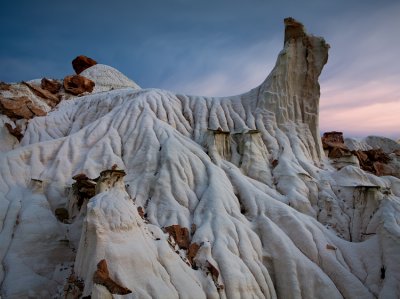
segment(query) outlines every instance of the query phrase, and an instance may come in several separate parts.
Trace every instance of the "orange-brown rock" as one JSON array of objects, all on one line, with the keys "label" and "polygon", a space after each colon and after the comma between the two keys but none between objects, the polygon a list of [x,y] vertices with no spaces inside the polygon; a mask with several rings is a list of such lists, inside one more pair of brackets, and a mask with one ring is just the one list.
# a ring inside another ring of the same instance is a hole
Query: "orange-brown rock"
[{"label": "orange-brown rock", "polygon": [[217,282],[219,276],[219,272],[217,268],[208,261],[207,262],[207,268],[210,272],[215,283],[216,282]]},{"label": "orange-brown rock", "polygon": [[345,145],[342,132],[332,131],[330,132],[325,132],[322,137],[322,144],[324,149],[334,148],[338,147],[343,149],[347,149],[346,145]]},{"label": "orange-brown rock", "polygon": [[344,156],[349,153],[349,150],[344,149],[339,147],[333,147],[335,148],[331,148],[329,151],[328,157],[332,159],[340,158]]},{"label": "orange-brown rock", "polygon": [[53,94],[55,94],[59,92],[62,86],[63,85],[59,82],[58,81],[45,78],[42,78],[41,83],[41,88],[48,91]]},{"label": "orange-brown rock", "polygon": [[43,116],[47,114],[45,111],[38,107],[26,96],[22,96],[9,99],[0,96],[0,112],[7,116],[11,118],[22,119],[20,118],[30,119],[36,116]]},{"label": "orange-brown rock", "polygon": [[32,101],[31,101],[27,103],[27,106],[30,111],[35,115],[33,116],[43,116],[47,115],[47,113],[39,107],[35,105]]},{"label": "orange-brown rock", "polygon": [[188,249],[189,247],[190,241],[189,232],[188,228],[184,227],[182,227],[179,225],[173,225],[171,226],[165,227],[166,232],[170,234],[175,240],[175,241],[181,249]]},{"label": "orange-brown rock", "polygon": [[97,64],[98,63],[94,60],[86,56],[82,55],[78,56],[72,61],[73,70],[74,69],[77,75],[78,74],[79,74],[86,69],[92,66]]},{"label": "orange-brown rock", "polygon": [[10,84],[0,81],[0,90],[6,91],[11,89],[11,84]]},{"label": "orange-brown rock", "polygon": [[389,174],[385,166],[386,166],[386,165],[380,162],[374,162],[372,166],[373,166],[374,173],[379,176],[380,176],[384,175]]},{"label": "orange-brown rock", "polygon": [[144,215],[145,214],[143,208],[144,207],[139,206],[137,209],[139,215],[143,220],[145,218]]},{"label": "orange-brown rock", "polygon": [[378,162],[385,163],[385,164],[389,162],[390,160],[390,159],[389,155],[385,153],[382,149],[373,149],[363,152],[366,153],[369,159]]},{"label": "orange-brown rock", "polygon": [[360,163],[360,165],[366,161],[368,160],[368,156],[365,152],[361,150],[356,150],[358,151],[352,151],[352,152],[358,159]]},{"label": "orange-brown rock", "polygon": [[194,258],[197,254],[198,250],[200,249],[200,245],[196,243],[191,243],[193,244],[190,244],[187,254],[187,257],[189,261],[192,266],[195,266],[194,259]]},{"label": "orange-brown rock", "polygon": [[382,149],[373,149],[365,151],[358,150],[356,151],[352,151],[353,154],[357,156],[361,169],[368,171],[375,174],[379,176],[384,175],[391,175],[393,171],[387,165],[390,160],[389,155],[385,153]]},{"label": "orange-brown rock", "polygon": [[40,97],[45,100],[45,101],[50,107],[54,107],[60,102],[60,98],[50,92],[49,91],[42,88],[26,82],[22,82],[22,84],[26,85],[36,96]]},{"label": "orange-brown rock", "polygon": [[78,75],[74,75],[70,76],[66,76],[64,79],[63,83],[65,91],[74,95],[79,95],[85,92],[92,92],[95,85],[95,83],[91,80],[82,76]]},{"label": "orange-brown rock", "polygon": [[97,284],[99,284],[105,286],[111,294],[125,295],[133,292],[131,290],[127,288],[122,286],[110,278],[107,263],[105,259],[102,259],[97,265],[97,269],[94,274],[93,278],[93,282]]},{"label": "orange-brown rock", "polygon": [[5,126],[9,133],[18,139],[20,142],[24,135],[22,134],[21,127],[17,126],[14,129],[9,123],[5,123]]},{"label": "orange-brown rock", "polygon": [[342,132],[331,131],[333,132],[325,132],[321,138],[322,142],[323,148],[327,153],[329,158],[333,159],[337,159],[346,156],[351,156],[351,154],[344,142],[343,136]]}]

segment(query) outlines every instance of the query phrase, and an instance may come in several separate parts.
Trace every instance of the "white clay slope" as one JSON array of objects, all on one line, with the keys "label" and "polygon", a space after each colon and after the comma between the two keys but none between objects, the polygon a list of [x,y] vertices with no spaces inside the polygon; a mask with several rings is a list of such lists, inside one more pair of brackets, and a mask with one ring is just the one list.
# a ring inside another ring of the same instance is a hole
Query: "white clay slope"
[{"label": "white clay slope", "polygon": [[[284,47],[270,76],[258,87],[243,95],[220,98],[186,96],[155,89],[144,90],[129,88],[97,93],[63,102],[46,116],[32,119],[19,146],[0,155],[0,277],[2,298],[77,298],[90,295],[97,298],[398,298],[400,278],[400,180],[393,177],[377,177],[350,165],[337,172],[323,155],[318,128],[319,75],[327,59],[328,46],[323,39],[306,34],[302,25],[287,18]],[[198,243],[199,249],[191,264],[187,251],[176,244],[162,228],[177,224],[188,230],[191,244]],[[97,178],[94,196],[77,208],[72,177],[81,173],[90,178]],[[92,280],[97,266],[103,258],[107,262],[109,275],[116,283],[132,292],[125,295],[112,294],[113,290]],[[69,221],[59,222],[53,213],[59,208],[69,209]],[[81,294],[71,278],[73,272],[76,281],[82,280],[84,287]],[[145,212],[144,220],[137,212],[140,206]],[[121,175],[118,169],[124,169],[126,176]]]}]

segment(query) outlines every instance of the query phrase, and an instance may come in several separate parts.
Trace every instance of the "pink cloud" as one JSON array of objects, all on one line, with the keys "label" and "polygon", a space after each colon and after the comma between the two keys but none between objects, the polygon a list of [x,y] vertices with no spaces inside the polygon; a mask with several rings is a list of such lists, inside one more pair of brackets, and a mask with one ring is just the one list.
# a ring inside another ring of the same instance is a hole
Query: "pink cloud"
[{"label": "pink cloud", "polygon": [[386,80],[385,82],[375,81],[368,82],[348,89],[340,89],[341,84],[336,83],[337,85],[330,84],[321,88],[320,121],[320,126],[321,132],[335,130],[342,131],[348,136],[362,136],[376,134],[396,138],[400,137],[400,86],[391,80]]}]

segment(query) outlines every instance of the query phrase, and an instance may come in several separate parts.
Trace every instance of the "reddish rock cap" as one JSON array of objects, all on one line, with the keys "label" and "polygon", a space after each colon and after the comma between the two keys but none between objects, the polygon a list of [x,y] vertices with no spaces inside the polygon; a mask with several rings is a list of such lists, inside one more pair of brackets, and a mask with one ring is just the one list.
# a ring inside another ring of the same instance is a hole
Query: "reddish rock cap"
[{"label": "reddish rock cap", "polygon": [[86,56],[82,55],[78,56],[72,61],[73,70],[74,69],[77,74],[79,74],[86,69],[92,66],[97,64],[98,63],[94,60]]}]

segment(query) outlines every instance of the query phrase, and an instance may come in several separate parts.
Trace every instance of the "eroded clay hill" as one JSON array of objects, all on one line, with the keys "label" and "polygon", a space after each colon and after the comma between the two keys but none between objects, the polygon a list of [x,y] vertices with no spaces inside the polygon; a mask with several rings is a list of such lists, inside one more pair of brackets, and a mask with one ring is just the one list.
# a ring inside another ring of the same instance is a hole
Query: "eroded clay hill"
[{"label": "eroded clay hill", "polygon": [[157,89],[142,89],[115,69],[85,59],[73,65],[91,88],[75,95],[67,89],[79,84],[72,81],[38,81],[0,86],[1,137],[0,172],[0,278],[1,298],[111,298],[398,298],[400,279],[400,180],[393,176],[377,176],[360,168],[358,163],[344,163],[339,167],[325,156],[319,134],[318,122],[319,90],[318,78],[327,60],[329,45],[321,38],[307,34],[302,25],[289,17],[285,22],[284,46],[270,75],[261,85],[242,95],[218,98],[188,96]]}]

